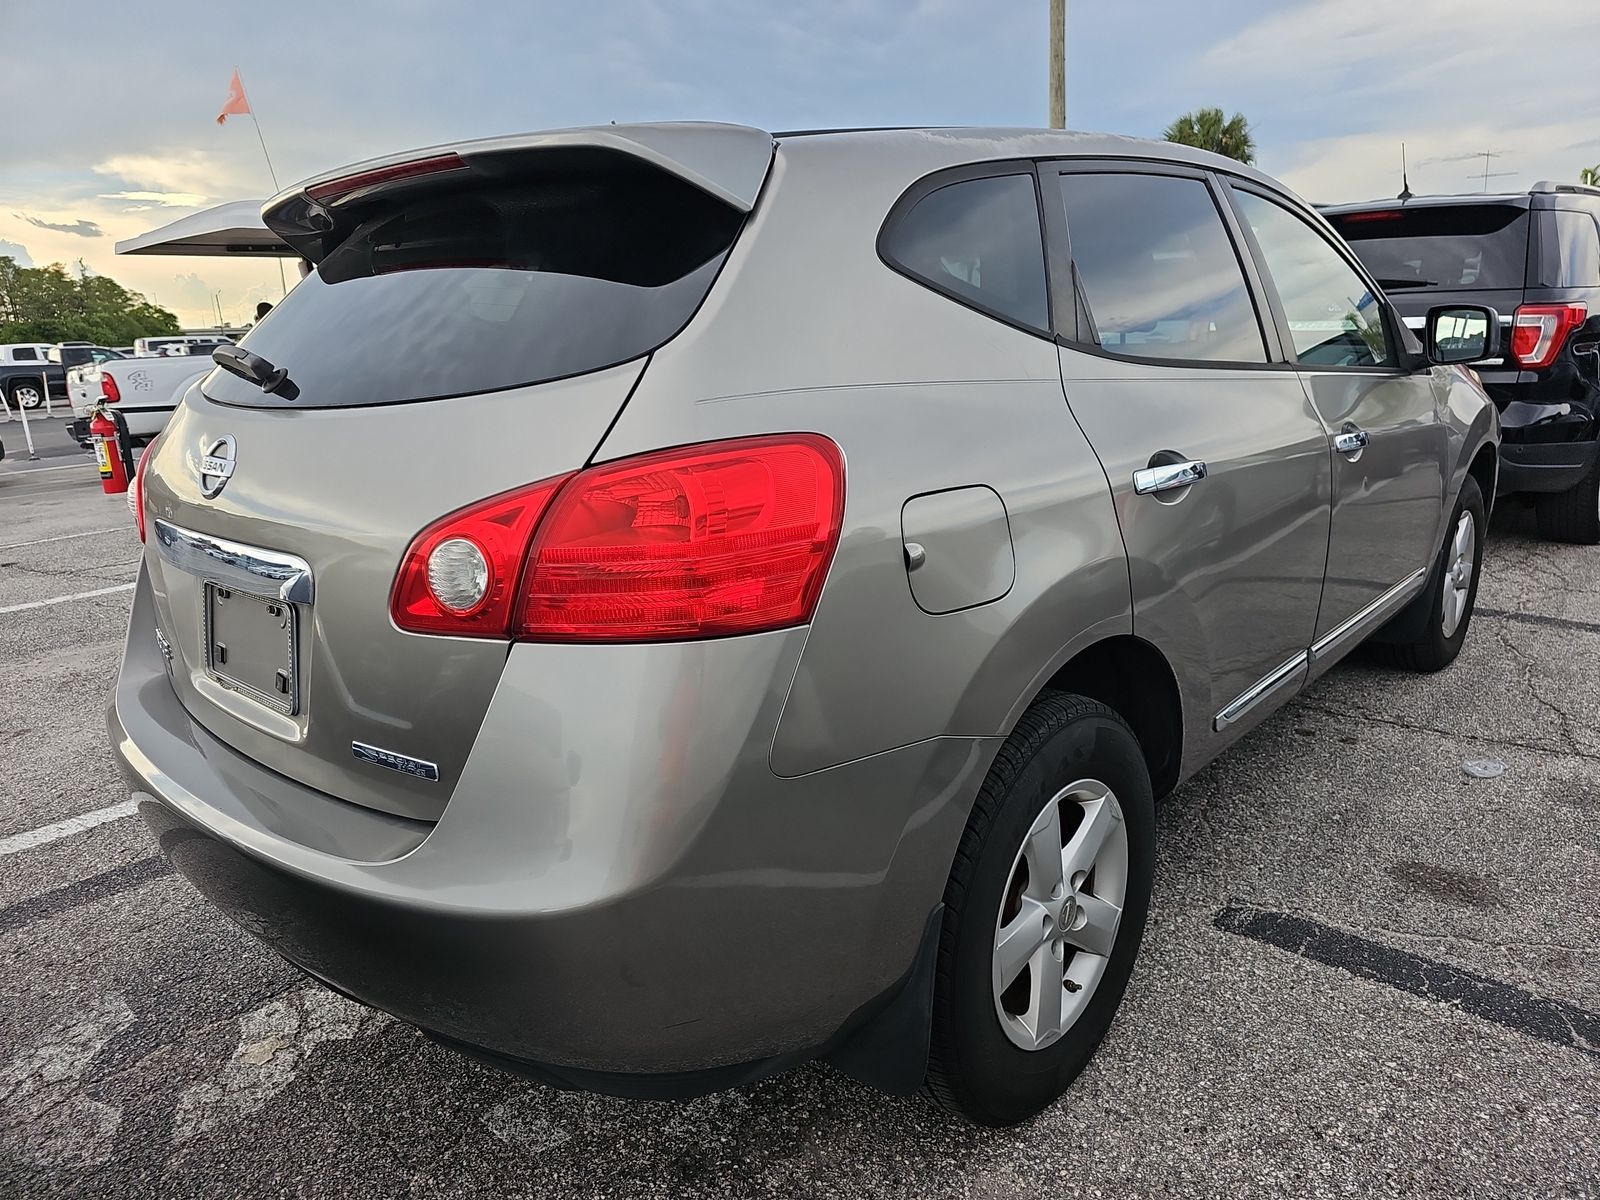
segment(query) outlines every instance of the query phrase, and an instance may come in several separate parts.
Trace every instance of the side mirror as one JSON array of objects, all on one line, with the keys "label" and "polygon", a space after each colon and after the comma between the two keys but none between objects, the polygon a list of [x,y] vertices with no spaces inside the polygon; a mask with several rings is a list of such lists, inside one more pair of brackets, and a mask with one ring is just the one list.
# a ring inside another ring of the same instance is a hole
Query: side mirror
[{"label": "side mirror", "polygon": [[1431,308],[1427,313],[1424,332],[1425,352],[1430,363],[1442,365],[1472,363],[1498,355],[1500,338],[1500,319],[1495,310],[1486,306],[1464,305],[1445,305]]}]

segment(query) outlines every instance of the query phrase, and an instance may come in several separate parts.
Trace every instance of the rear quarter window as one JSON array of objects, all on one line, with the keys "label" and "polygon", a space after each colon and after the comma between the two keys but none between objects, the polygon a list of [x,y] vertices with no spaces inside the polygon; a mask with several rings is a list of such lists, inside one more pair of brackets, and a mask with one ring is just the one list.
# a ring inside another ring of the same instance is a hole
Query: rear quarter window
[{"label": "rear quarter window", "polygon": [[936,187],[890,217],[880,240],[880,253],[890,266],[963,304],[1040,333],[1049,331],[1049,316],[1043,236],[1033,175],[1018,173],[966,179]]},{"label": "rear quarter window", "polygon": [[1539,249],[1535,279],[1538,287],[1600,287],[1600,230],[1593,216],[1584,211],[1548,210],[1539,212]]}]

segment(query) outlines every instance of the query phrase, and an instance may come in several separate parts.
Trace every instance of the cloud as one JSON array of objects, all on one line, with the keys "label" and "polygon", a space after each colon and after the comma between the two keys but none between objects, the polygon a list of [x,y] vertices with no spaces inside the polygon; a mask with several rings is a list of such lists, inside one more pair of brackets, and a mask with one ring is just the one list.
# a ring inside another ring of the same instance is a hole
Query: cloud
[{"label": "cloud", "polygon": [[32,267],[34,263],[26,248],[20,243],[0,239],[0,256],[6,256],[12,258],[19,267]]},{"label": "cloud", "polygon": [[182,192],[134,191],[121,191],[109,193],[98,193],[98,199],[124,200],[140,203],[142,207],[137,209],[129,209],[126,211],[141,211],[153,205],[163,207],[189,208],[198,207],[206,203],[208,195]]},{"label": "cloud", "polygon": [[103,236],[103,231],[97,223],[83,219],[68,223],[49,222],[23,213],[16,213],[15,216],[31,225],[44,230],[90,238]]},{"label": "cloud", "polygon": [[[172,202],[175,206],[203,204],[209,196],[233,193],[230,165],[216,156],[194,149],[175,148],[161,152],[118,154],[94,164],[91,169],[99,175],[117,179],[133,186],[134,192],[131,198],[184,197]],[[117,198],[127,197],[129,193],[114,193]]]}]

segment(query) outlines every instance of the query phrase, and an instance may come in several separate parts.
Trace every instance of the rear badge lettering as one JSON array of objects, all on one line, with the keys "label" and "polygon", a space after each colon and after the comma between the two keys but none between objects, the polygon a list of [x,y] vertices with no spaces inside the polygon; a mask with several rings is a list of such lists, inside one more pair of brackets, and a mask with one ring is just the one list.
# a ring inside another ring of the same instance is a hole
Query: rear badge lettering
[{"label": "rear badge lettering", "polygon": [[437,781],[439,777],[437,764],[353,740],[352,749],[354,757],[361,761],[395,770],[427,781]]}]

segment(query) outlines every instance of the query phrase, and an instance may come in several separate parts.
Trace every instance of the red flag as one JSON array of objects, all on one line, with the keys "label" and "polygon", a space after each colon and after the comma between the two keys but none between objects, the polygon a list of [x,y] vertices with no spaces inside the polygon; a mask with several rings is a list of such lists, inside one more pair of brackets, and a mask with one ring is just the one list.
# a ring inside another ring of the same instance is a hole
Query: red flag
[{"label": "red flag", "polygon": [[224,124],[228,115],[245,115],[251,112],[237,68],[232,74],[227,97],[216,120],[219,125]]}]

